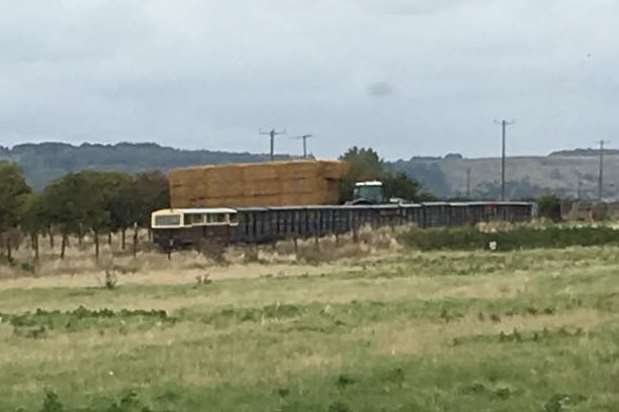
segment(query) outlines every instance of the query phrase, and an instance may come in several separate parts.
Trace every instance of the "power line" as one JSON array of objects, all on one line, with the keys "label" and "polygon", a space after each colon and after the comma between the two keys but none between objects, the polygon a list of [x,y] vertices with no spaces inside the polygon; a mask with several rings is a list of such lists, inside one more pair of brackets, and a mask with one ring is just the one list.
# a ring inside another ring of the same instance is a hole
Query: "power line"
[{"label": "power line", "polygon": [[303,143],[303,158],[306,159],[307,159],[308,154],[307,147],[307,139],[314,137],[312,134],[306,134],[306,135],[291,137],[294,139],[302,139]]},{"label": "power line", "polygon": [[502,145],[501,168],[501,200],[504,201],[506,200],[506,196],[505,177],[506,172],[505,168],[506,164],[506,131],[507,127],[512,125],[516,122],[503,120],[499,122],[495,120],[495,124],[500,124],[502,128]]},{"label": "power line", "polygon": [[274,146],[275,136],[280,135],[286,134],[286,130],[284,129],[283,131],[279,132],[274,129],[272,129],[269,131],[264,131],[260,128],[259,133],[261,135],[266,135],[270,136],[270,160],[273,161],[274,159]]}]

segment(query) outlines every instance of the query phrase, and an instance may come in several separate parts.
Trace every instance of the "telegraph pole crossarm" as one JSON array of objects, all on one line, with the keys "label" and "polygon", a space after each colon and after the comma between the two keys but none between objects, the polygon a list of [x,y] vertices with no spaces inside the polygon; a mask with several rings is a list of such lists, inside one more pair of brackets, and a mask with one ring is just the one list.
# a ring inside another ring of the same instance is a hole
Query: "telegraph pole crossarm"
[{"label": "telegraph pole crossarm", "polygon": [[307,159],[308,154],[307,147],[307,139],[314,137],[312,134],[304,134],[306,135],[291,137],[294,139],[301,139],[303,142],[303,158],[306,159]]}]

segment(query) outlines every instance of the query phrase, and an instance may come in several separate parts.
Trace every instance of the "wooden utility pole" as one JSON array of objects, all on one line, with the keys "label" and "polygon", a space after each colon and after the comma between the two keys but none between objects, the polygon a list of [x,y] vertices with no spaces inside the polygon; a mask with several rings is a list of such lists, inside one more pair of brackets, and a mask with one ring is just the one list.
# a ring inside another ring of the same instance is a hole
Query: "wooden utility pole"
[{"label": "wooden utility pole", "polygon": [[260,135],[266,135],[270,136],[270,160],[273,161],[274,159],[274,146],[275,136],[280,135],[286,134],[286,130],[279,132],[274,129],[272,129],[269,131],[263,131],[262,128],[259,132]]},{"label": "wooden utility pole", "polygon": [[307,159],[308,154],[307,145],[307,139],[311,138],[314,136],[311,134],[307,134],[305,135],[293,137],[293,139],[301,139],[303,142],[303,158],[306,159]]},{"label": "wooden utility pole", "polygon": [[598,188],[598,200],[601,201],[603,200],[603,192],[604,160],[605,144],[610,142],[603,140],[599,141],[600,146],[599,161],[599,165]]},{"label": "wooden utility pole", "polygon": [[515,123],[512,121],[501,120],[503,121],[495,121],[495,123],[500,124],[502,128],[502,145],[501,168],[501,200],[504,201],[506,200],[506,181],[505,183],[506,172],[505,168],[506,164],[506,131],[507,127]]}]

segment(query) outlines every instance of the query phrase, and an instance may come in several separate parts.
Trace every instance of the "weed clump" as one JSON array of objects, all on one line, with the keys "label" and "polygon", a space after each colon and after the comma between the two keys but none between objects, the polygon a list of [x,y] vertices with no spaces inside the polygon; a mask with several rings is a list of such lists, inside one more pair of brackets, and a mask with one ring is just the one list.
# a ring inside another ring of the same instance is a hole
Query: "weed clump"
[{"label": "weed clump", "polygon": [[196,276],[196,287],[202,286],[203,285],[207,285],[212,283],[212,279],[210,279],[210,275],[208,274],[201,274],[203,275]]},{"label": "weed clump", "polygon": [[461,337],[452,339],[452,346],[458,346],[463,344],[482,343],[515,344],[530,343],[538,343],[555,341],[563,339],[578,338],[584,336],[585,332],[582,328],[578,328],[570,330],[564,327],[552,331],[546,328],[539,330],[535,330],[522,332],[514,328],[511,332],[500,331],[498,335],[490,334],[485,334]]},{"label": "weed clump", "polygon": [[349,375],[345,374],[340,374],[337,379],[335,384],[338,389],[343,390],[352,385],[356,383],[355,379]]},{"label": "weed clump", "polygon": [[391,383],[401,388],[404,384],[406,380],[406,374],[403,368],[398,367],[391,370],[385,375],[384,380],[386,382]]},{"label": "weed clump", "polygon": [[328,412],[352,412],[352,408],[345,403],[340,401],[338,401],[331,403],[328,407]]},{"label": "weed clump", "polygon": [[[117,401],[113,401],[109,404],[107,400],[98,402],[91,407],[86,409],[67,409],[62,402],[57,394],[52,391],[47,391],[44,396],[42,406],[39,412],[63,412],[76,410],[110,412],[156,412],[140,400],[138,393],[134,390],[130,390]],[[18,411],[24,411],[24,409],[18,409]]]},{"label": "weed clump", "polygon": [[105,272],[104,287],[109,290],[112,290],[116,288],[118,283],[118,279],[114,271],[110,269],[106,269]]},{"label": "weed clump", "polygon": [[42,407],[40,412],[63,412],[65,409],[58,396],[55,392],[47,391],[45,395]]},{"label": "weed clump", "polygon": [[574,406],[587,400],[585,396],[578,394],[573,395],[565,394],[555,394],[545,403],[544,408],[544,412],[564,412],[570,410]]},{"label": "weed clump", "polygon": [[481,395],[500,400],[506,400],[519,393],[519,391],[512,388],[512,387],[502,384],[485,384],[477,381],[465,386],[460,389],[460,393],[467,395],[474,395],[479,396]]},{"label": "weed clump", "polygon": [[21,271],[31,274],[35,274],[36,270],[36,266],[31,262],[27,261],[25,262],[21,262],[19,266]]}]

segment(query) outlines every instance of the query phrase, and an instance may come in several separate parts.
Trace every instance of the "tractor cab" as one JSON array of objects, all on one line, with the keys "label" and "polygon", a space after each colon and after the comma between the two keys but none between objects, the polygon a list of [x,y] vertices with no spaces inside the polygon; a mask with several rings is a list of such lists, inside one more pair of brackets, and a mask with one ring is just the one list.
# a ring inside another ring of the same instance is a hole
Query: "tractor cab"
[{"label": "tractor cab", "polygon": [[373,204],[383,204],[385,200],[383,188],[383,183],[379,181],[366,181],[362,182],[356,182],[353,192],[353,200],[349,203],[354,205]]}]

